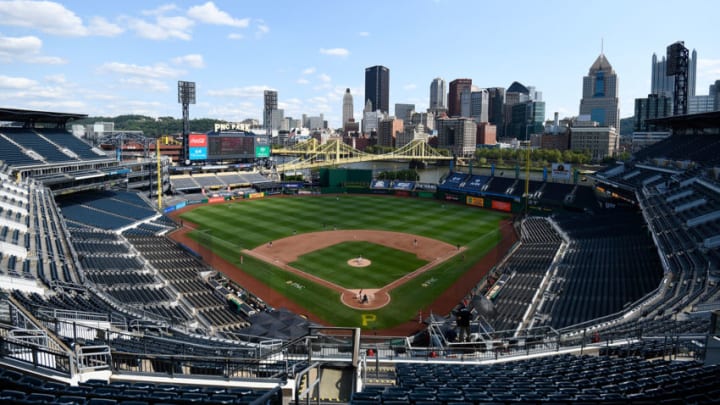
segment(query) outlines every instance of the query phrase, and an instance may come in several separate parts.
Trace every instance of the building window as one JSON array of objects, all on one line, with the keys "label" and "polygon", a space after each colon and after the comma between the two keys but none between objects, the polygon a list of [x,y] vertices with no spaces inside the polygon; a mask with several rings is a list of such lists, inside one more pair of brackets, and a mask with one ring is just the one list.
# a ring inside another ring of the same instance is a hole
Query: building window
[{"label": "building window", "polygon": [[604,73],[604,72],[601,71],[596,73],[595,90],[594,97],[604,97],[605,95]]}]

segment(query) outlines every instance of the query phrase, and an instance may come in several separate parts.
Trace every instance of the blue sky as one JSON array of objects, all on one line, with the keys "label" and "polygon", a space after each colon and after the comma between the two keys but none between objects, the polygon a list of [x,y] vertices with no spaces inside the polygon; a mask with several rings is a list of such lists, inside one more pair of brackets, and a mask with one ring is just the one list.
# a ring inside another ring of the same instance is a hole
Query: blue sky
[{"label": "blue sky", "polygon": [[262,90],[275,89],[286,116],[317,115],[323,112],[331,127],[340,126],[343,92],[349,87],[354,96],[356,120],[363,106],[364,67],[380,64],[390,68],[390,103],[414,103],[419,111],[427,109],[430,83],[438,75],[448,81],[467,76],[479,87],[508,86],[515,80],[542,90],[548,118],[557,110],[562,117],[577,115],[583,79],[604,43],[604,53],[618,74],[622,117],[632,116],[634,98],[646,96],[650,89],[650,62],[653,52],[663,55],[667,45],[679,39],[698,52],[697,94],[707,94],[709,85],[720,77],[720,26],[715,19],[720,15],[720,3],[715,0],[674,2],[661,0],[605,1],[456,1],[452,0],[276,1],[127,1],[0,1],[0,107],[48,110],[109,116],[132,114],[181,117],[181,109],[177,102],[177,80],[197,82],[197,104],[190,107],[190,118],[214,118],[237,121],[247,118],[262,119]]}]

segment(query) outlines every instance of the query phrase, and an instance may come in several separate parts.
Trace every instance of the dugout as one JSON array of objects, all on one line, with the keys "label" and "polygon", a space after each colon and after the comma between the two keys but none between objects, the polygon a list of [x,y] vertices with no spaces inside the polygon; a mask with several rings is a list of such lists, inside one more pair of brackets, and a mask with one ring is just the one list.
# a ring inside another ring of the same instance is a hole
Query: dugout
[{"label": "dugout", "polygon": [[358,188],[367,190],[372,180],[372,170],[366,169],[325,168],[321,168],[319,174],[320,186],[323,193],[335,193],[348,191],[348,188]]}]

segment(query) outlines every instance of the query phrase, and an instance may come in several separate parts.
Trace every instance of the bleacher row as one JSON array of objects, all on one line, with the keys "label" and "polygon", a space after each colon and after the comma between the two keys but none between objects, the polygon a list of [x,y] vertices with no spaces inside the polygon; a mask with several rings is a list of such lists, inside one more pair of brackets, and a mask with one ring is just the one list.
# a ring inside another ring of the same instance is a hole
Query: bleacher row
[{"label": "bleacher row", "polygon": [[[67,218],[75,247],[88,280],[96,282],[98,288],[116,301],[154,314],[167,319],[172,324],[188,325],[197,320],[201,321],[201,327],[217,332],[236,332],[250,325],[247,318],[230,310],[224,294],[211,287],[202,278],[202,274],[215,272],[201,263],[193,256],[161,235],[174,227],[174,222],[163,216],[157,216],[137,194],[114,191],[104,191],[61,199],[62,212]],[[121,235],[114,234],[118,228],[129,226]],[[111,218],[122,218],[118,222]]]},{"label": "bleacher row", "polygon": [[[168,334],[149,333],[140,335],[129,332],[122,333],[116,329],[118,333],[113,335],[103,334],[101,338],[95,334],[84,339],[83,344],[91,346],[108,344],[112,346],[115,351],[116,347],[122,347],[122,351],[129,353],[148,354],[156,353],[161,354],[187,354],[191,353],[201,356],[216,356],[226,352],[243,353],[251,349],[244,342],[203,336],[196,336],[175,330]],[[62,329],[55,322],[70,322],[66,320],[48,319],[44,314],[59,310],[89,314],[103,315],[117,325],[125,324],[130,329],[133,322],[131,316],[108,303],[88,290],[74,290],[76,291],[54,292],[43,295],[35,293],[12,292],[12,297],[42,321],[50,322],[46,325],[52,330],[58,330]],[[74,340],[72,336],[62,336],[70,344]],[[152,323],[145,323],[146,327]]]},{"label": "bleacher row", "polygon": [[712,134],[685,134],[680,136],[672,136],[645,148],[635,154],[635,160],[639,161],[654,160],[660,159],[663,160],[686,161],[700,162],[709,167],[720,163],[720,137]]},{"label": "bleacher row", "polygon": [[79,405],[130,405],[171,403],[176,404],[206,404],[210,405],[231,404],[274,404],[282,402],[279,389],[258,389],[226,387],[215,385],[197,385],[161,384],[142,382],[108,382],[101,380],[90,380],[74,386],[23,374],[12,370],[2,369],[0,373],[0,402],[11,404],[56,404]]},{"label": "bleacher row", "polygon": [[561,244],[562,240],[552,227],[549,222],[542,218],[530,218],[524,220],[521,224],[521,240],[519,246],[495,272],[496,276],[504,276],[504,283],[493,299],[495,310],[493,318],[488,320],[495,330],[508,330],[517,328],[523,320],[523,316],[532,302],[538,288],[548,272]]},{"label": "bleacher row", "polygon": [[191,309],[178,306],[177,293],[167,290],[164,286],[164,281],[156,276],[153,269],[146,266],[143,260],[131,251],[130,245],[119,235],[105,231],[74,227],[70,229],[76,250],[81,255],[80,261],[87,279],[95,283],[97,288],[124,305],[152,313],[173,323],[182,324],[192,319],[190,315]]},{"label": "bleacher row", "polygon": [[139,222],[147,220],[158,215],[155,211],[149,208],[147,203],[136,193],[117,191],[105,191],[74,194],[58,198],[58,203],[65,218],[75,224],[110,230],[115,230],[133,225]]},{"label": "bleacher row", "polygon": [[12,278],[23,279],[32,282],[38,281],[47,286],[57,282],[73,284],[79,281],[65,235],[62,230],[61,220],[51,193],[40,185],[28,179],[20,183],[13,182],[6,173],[2,173],[2,186],[0,190],[0,242],[5,243],[5,247],[0,254],[0,276],[5,275]]},{"label": "bleacher row", "polygon": [[659,286],[663,274],[661,265],[652,241],[642,229],[642,219],[638,214],[618,211],[605,214],[564,216],[555,218],[558,224],[570,237],[570,243],[558,266],[558,271],[548,287],[548,293],[542,307],[535,313],[538,318],[548,315],[536,325],[548,325],[558,329],[581,323],[621,311],[627,305],[634,302]]},{"label": "bleacher row", "polygon": [[216,289],[211,288],[206,281],[201,278],[201,274],[211,270],[186,251],[164,237],[146,235],[126,234],[127,238],[134,248],[141,253],[158,272],[173,288],[179,292],[179,299],[189,304],[197,313],[199,318],[203,319],[215,331],[238,331],[250,325],[248,319],[228,309],[228,304],[225,299],[225,294]]},{"label": "bleacher row", "polygon": [[37,165],[47,163],[67,162],[84,160],[104,159],[108,157],[97,150],[97,153],[91,146],[64,130],[48,129],[27,129],[2,127],[0,131],[0,148],[3,152],[3,160],[7,165],[14,166]]},{"label": "bleacher row", "polygon": [[421,364],[399,363],[396,368],[396,384],[392,386],[367,386],[362,391],[353,394],[351,404],[439,404],[582,403],[708,403],[720,397],[720,382],[717,378],[720,369],[718,365],[704,366],[696,362],[659,360],[649,361],[639,357],[612,358],[604,356],[589,356],[559,355],[483,366],[456,364]]},{"label": "bleacher row", "polygon": [[[481,196],[518,198],[523,196],[525,191],[525,180],[498,176],[476,175],[458,172],[450,172],[441,182],[438,186],[438,190],[446,192],[454,192],[472,196]],[[567,205],[585,207],[592,207],[596,204],[590,187],[582,187],[572,184],[559,183],[544,181],[530,180],[528,192],[532,201],[555,206],[562,205]]]},{"label": "bleacher row", "polygon": [[207,189],[217,189],[231,187],[249,186],[255,184],[267,183],[271,181],[259,173],[251,172],[229,172],[225,173],[193,175],[172,176],[170,179],[173,189],[179,191]]},{"label": "bleacher row", "polygon": [[[648,164],[636,164],[611,168],[605,177],[611,182],[620,183],[632,190],[640,208],[646,225],[654,240],[654,245],[650,249],[656,250],[662,263],[657,265],[667,270],[667,282],[652,301],[641,305],[639,316],[633,318],[633,325],[615,324],[606,329],[613,332],[626,331],[631,328],[642,329],[644,333],[664,334],[671,330],[689,333],[705,333],[708,328],[707,310],[720,308],[717,280],[720,275],[720,247],[714,241],[720,231],[720,186],[700,165],[685,170],[656,168]],[[682,136],[661,142],[657,150],[638,155],[647,161],[650,157],[675,156],[673,148],[682,148],[691,137]],[[698,138],[698,148],[717,148],[717,137],[702,137]],[[702,305],[704,311],[695,313],[694,308]],[[656,151],[664,151],[658,156]]]},{"label": "bleacher row", "polygon": [[[663,276],[662,267],[651,238],[642,229],[642,218],[634,213],[613,212],[609,214],[564,214],[553,219],[558,229],[569,238],[562,249],[563,240],[550,221],[544,218],[527,217],[520,224],[520,242],[512,252],[490,275],[487,281],[478,286],[475,293],[484,294],[493,302],[493,311],[483,315],[491,327],[497,331],[517,329],[525,321],[527,327],[551,327],[560,329],[619,313],[657,288]],[[678,299],[689,298],[679,291]],[[698,323],[707,327],[707,319]]]}]

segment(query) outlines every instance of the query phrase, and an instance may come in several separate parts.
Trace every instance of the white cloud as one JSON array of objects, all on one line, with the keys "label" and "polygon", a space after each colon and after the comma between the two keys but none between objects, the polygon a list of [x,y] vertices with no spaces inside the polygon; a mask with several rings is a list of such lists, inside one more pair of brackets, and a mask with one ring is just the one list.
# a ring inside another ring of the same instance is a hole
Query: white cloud
[{"label": "white cloud", "polygon": [[90,23],[88,28],[91,33],[95,35],[102,36],[106,36],[110,37],[119,35],[125,30],[118,25],[110,22],[102,17],[94,17],[90,19]]},{"label": "white cloud", "polygon": [[358,35],[362,37],[366,37],[370,36],[370,33],[368,32],[359,32]]},{"label": "white cloud", "polygon": [[409,91],[409,90],[413,90],[417,88],[417,85],[415,84],[410,83],[403,86],[403,89]]},{"label": "white cloud", "polygon": [[20,54],[35,53],[39,52],[42,47],[42,40],[35,36],[13,37],[8,37],[0,36],[0,53],[11,53]]},{"label": "white cloud", "polygon": [[310,67],[303,70],[302,73],[304,75],[312,74],[316,72],[316,68],[314,67]]},{"label": "white cloud", "polygon": [[205,66],[204,60],[202,54],[190,54],[174,58],[173,57],[172,63],[179,65],[188,66],[194,68],[204,68]]},{"label": "white cloud", "polygon": [[231,121],[240,121],[248,117],[257,117],[262,108],[262,106],[247,102],[243,102],[238,104],[213,104],[208,107],[207,112],[210,116]]},{"label": "white cloud", "polygon": [[146,66],[116,62],[109,62],[102,65],[99,69],[100,72],[105,73],[111,73],[141,77],[150,78],[175,78],[186,73],[185,71],[171,68],[164,64],[158,64],[151,66]]},{"label": "white cloud", "polygon": [[159,26],[170,31],[172,33],[183,39],[182,36],[186,35],[190,29],[194,26],[194,22],[187,18],[180,16],[176,16],[172,17],[158,17],[157,22]]},{"label": "white cloud", "polygon": [[[340,86],[336,86],[329,92],[328,92],[326,96],[329,101],[338,101],[342,99],[345,93],[346,87]],[[351,94],[353,94],[353,97],[358,97],[358,94],[357,90],[351,89]]]},{"label": "white cloud", "polygon": [[42,49],[42,40],[34,36],[14,37],[5,37],[0,35],[0,62],[8,63],[13,62],[21,62],[43,64],[60,64],[67,62],[59,57],[44,56],[40,54]]},{"label": "white cloud", "polygon": [[262,20],[258,20],[259,24],[256,29],[255,35],[258,39],[262,37],[267,34],[270,30],[269,26],[267,26]]},{"label": "white cloud", "polygon": [[35,109],[47,109],[55,111],[60,110],[72,110],[83,111],[86,109],[86,105],[83,101],[77,100],[56,100],[51,100],[43,101],[37,100],[29,101],[27,104]]},{"label": "white cloud", "polygon": [[54,74],[52,75],[48,75],[44,77],[45,81],[50,83],[59,84],[66,84],[67,80],[63,74]]},{"label": "white cloud", "polygon": [[15,0],[0,2],[0,24],[5,25],[18,26],[38,29],[43,32],[56,35],[69,36],[83,36],[88,34],[88,30],[83,24],[82,19],[78,17],[75,13],[67,9],[61,4],[49,1],[25,1]]},{"label": "white cloud", "polygon": [[25,27],[38,30],[45,33],[62,36],[86,36],[90,35],[109,36],[116,36],[124,31],[118,24],[111,23],[102,17],[94,17],[90,19],[90,23],[86,26],[81,18],[61,4],[51,1],[37,1],[14,0],[10,1],[0,1],[0,25]]},{"label": "white cloud", "polygon": [[309,82],[310,81],[304,78],[301,78],[297,80],[296,83],[301,84],[303,85],[311,83]]},{"label": "white cloud", "polygon": [[228,35],[228,39],[235,40],[239,40],[244,39],[244,35],[239,33],[231,33]]},{"label": "white cloud", "polygon": [[20,77],[13,77],[2,75],[0,75],[0,88],[9,89],[26,89],[35,86],[39,83],[36,81],[31,79]]},{"label": "white cloud", "polygon": [[299,117],[303,114],[306,114],[310,116],[316,116],[324,112],[326,120],[327,118],[327,112],[332,109],[325,98],[320,96],[307,99],[291,98],[289,99],[279,100],[278,107],[285,111],[285,116]]},{"label": "white cloud", "polygon": [[164,82],[160,80],[151,78],[143,77],[125,77],[120,79],[120,83],[136,87],[154,91],[163,92],[167,91],[171,88]]},{"label": "white cloud", "polygon": [[108,105],[104,105],[100,115],[108,115],[112,116],[124,114],[135,114],[156,117],[163,115],[163,107],[165,107],[162,103],[155,101],[133,100],[117,100],[116,102]]},{"label": "white cloud", "polygon": [[331,48],[329,49],[321,48],[319,52],[322,54],[326,55],[337,56],[345,57],[346,56],[350,53],[347,49],[343,48]]},{"label": "white cloud", "polygon": [[128,27],[134,31],[141,37],[154,40],[164,40],[172,38],[187,40],[191,40],[191,30],[194,25],[194,21],[188,18],[180,16],[169,17],[163,16],[157,16],[154,23],[148,22],[144,20],[133,18],[126,19]]},{"label": "white cloud", "polygon": [[257,85],[253,86],[250,86],[234,88],[211,90],[208,91],[208,95],[212,96],[223,97],[257,98],[263,97],[264,91],[272,89],[270,87],[262,85]]},{"label": "white cloud", "polygon": [[329,75],[322,73],[323,74],[319,74],[318,77],[322,82],[327,83],[331,82],[332,79],[331,78]]},{"label": "white cloud", "polygon": [[178,9],[178,7],[174,4],[163,4],[165,5],[161,5],[154,9],[147,10],[143,10],[140,12],[144,15],[149,15],[153,16],[158,15],[162,15],[170,11],[173,11]]},{"label": "white cloud", "polygon": [[64,64],[68,61],[60,57],[48,56],[34,56],[30,57],[25,61],[29,63],[38,64],[55,65]]},{"label": "white cloud", "polygon": [[226,25],[241,28],[246,28],[249,24],[249,19],[247,18],[241,19],[233,18],[229,13],[222,11],[212,2],[208,2],[201,6],[194,6],[189,9],[187,14],[192,18],[201,22],[209,24],[222,25]]}]

